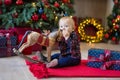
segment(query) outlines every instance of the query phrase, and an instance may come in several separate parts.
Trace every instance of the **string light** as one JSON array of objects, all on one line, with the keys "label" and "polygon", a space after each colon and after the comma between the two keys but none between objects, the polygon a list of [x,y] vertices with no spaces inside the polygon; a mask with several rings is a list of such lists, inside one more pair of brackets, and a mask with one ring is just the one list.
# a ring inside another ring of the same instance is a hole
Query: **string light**
[{"label": "string light", "polygon": [[117,25],[118,21],[120,21],[120,17],[118,16],[115,20],[115,22],[113,22],[113,26],[117,26],[116,25],[119,27],[118,23]]}]

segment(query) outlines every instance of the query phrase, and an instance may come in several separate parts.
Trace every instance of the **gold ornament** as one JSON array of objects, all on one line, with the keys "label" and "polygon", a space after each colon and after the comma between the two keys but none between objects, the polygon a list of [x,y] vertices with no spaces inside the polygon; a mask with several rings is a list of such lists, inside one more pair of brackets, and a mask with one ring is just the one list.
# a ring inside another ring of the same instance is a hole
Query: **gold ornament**
[{"label": "gold ornament", "polygon": [[58,21],[58,17],[56,15],[55,20],[56,21]]},{"label": "gold ornament", "polygon": [[36,3],[33,2],[32,5],[34,7],[36,7]]}]

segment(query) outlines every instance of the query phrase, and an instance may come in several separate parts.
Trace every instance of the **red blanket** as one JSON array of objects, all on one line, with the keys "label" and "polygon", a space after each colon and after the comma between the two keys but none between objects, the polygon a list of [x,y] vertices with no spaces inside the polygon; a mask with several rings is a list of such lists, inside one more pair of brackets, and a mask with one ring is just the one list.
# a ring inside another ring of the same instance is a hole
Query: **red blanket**
[{"label": "red blanket", "polygon": [[77,66],[66,67],[62,68],[47,68],[46,69],[45,64],[41,63],[37,64],[33,64],[27,61],[26,62],[29,67],[30,71],[32,72],[34,76],[38,78],[53,77],[120,77],[120,71],[110,70],[103,70],[96,68],[89,67],[86,65],[87,61],[88,60],[82,60],[81,64]]}]

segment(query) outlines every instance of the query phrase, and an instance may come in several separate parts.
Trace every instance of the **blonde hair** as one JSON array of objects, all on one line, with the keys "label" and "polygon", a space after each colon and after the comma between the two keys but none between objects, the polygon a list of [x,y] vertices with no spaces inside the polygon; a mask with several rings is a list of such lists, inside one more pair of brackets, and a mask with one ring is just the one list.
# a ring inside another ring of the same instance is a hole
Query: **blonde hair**
[{"label": "blonde hair", "polygon": [[75,25],[74,21],[71,17],[65,16],[66,17],[62,17],[59,21],[59,28],[62,21],[63,23],[63,21],[67,24],[73,28],[73,31],[75,29]]},{"label": "blonde hair", "polygon": [[[62,17],[59,21],[59,27],[62,21],[63,23],[63,21],[67,24],[73,28],[73,31],[75,29],[75,25],[74,21],[71,17],[65,16],[66,17]],[[62,33],[60,29],[57,30],[57,31],[50,33],[49,38],[52,38],[54,42],[55,41],[60,41],[61,40],[63,36]]]}]

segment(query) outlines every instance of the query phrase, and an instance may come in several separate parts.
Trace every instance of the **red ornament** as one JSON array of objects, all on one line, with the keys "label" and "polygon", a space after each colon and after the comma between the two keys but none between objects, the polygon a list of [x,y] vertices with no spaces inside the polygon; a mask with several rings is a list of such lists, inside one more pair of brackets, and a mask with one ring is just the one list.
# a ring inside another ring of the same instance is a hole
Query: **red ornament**
[{"label": "red ornament", "polygon": [[2,0],[0,0],[0,5],[2,5]]},{"label": "red ornament", "polygon": [[48,5],[48,0],[42,0],[42,2],[46,5]]},{"label": "red ornament", "polygon": [[112,41],[115,41],[116,39],[116,37],[112,37]]},{"label": "red ornament", "polygon": [[119,29],[119,25],[118,24],[114,26],[114,29]]},{"label": "red ornament", "polygon": [[22,5],[23,3],[23,1],[21,0],[17,0],[16,3],[18,5]]},{"label": "red ornament", "polygon": [[62,0],[63,3],[68,3],[68,0]]},{"label": "red ornament", "polygon": [[115,20],[113,18],[112,23],[115,23]]},{"label": "red ornament", "polygon": [[41,17],[43,20],[47,20],[46,14],[42,14]]},{"label": "red ornament", "polygon": [[4,4],[6,5],[10,5],[12,2],[12,0],[4,0]]},{"label": "red ornament", "polygon": [[107,39],[109,38],[109,34],[107,33],[103,36]]},{"label": "red ornament", "polygon": [[120,19],[120,15],[118,15],[117,18]]},{"label": "red ornament", "polygon": [[37,14],[36,13],[32,15],[32,20],[34,21],[38,21],[39,18]]},{"label": "red ornament", "polygon": [[42,3],[44,3],[45,7],[49,8],[50,6],[48,2],[48,0],[42,0]]},{"label": "red ornament", "polygon": [[54,6],[58,8],[60,6],[58,2],[56,2],[55,1]]}]

